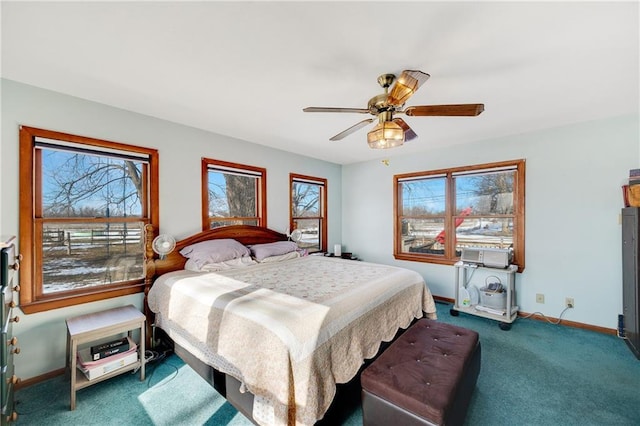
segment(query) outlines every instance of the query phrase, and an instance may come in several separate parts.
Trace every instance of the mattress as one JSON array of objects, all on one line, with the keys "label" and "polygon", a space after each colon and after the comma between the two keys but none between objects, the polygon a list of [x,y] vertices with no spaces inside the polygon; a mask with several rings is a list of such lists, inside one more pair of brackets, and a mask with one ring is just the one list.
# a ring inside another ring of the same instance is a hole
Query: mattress
[{"label": "mattress", "polygon": [[281,262],[264,264],[213,273],[200,273],[183,270],[167,273],[158,278],[148,293],[148,306],[156,315],[156,322],[174,341],[188,350],[197,358],[218,370],[234,377],[242,384],[240,391],[254,394],[253,419],[261,425],[312,425],[323,416],[334,396],[336,383],[346,383],[356,374],[365,360],[374,356],[382,341],[390,341],[399,329],[408,327],[415,318],[426,316],[435,319],[436,308],[431,294],[422,277],[414,271],[386,265],[317,256],[309,256]]}]

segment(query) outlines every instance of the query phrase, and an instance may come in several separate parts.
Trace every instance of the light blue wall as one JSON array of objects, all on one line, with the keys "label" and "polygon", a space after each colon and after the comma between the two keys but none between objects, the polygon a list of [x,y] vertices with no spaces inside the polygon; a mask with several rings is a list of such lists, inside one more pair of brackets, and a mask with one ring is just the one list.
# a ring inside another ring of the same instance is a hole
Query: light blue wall
[{"label": "light blue wall", "polygon": [[[518,301],[525,312],[539,311],[556,318],[562,309],[565,297],[573,297],[577,307],[564,315],[568,320],[615,329],[621,310],[621,267],[619,212],[622,205],[620,186],[625,182],[629,169],[640,167],[640,141],[638,117],[619,117],[427,152],[421,155],[403,156],[401,149],[391,151],[389,167],[377,161],[340,166],[87,101],[2,79],[2,140],[0,146],[0,200],[0,234],[18,234],[18,125],[25,125],[155,148],[160,151],[160,230],[182,238],[200,229],[200,158],[204,156],[265,167],[268,171],[268,226],[283,232],[288,222],[288,174],[292,172],[328,178],[329,184],[329,246],[342,241],[344,250],[352,251],[366,260],[397,265],[416,270],[422,274],[435,295],[453,298],[453,267],[394,260],[392,254],[393,193],[392,178],[394,174],[522,158],[527,160],[526,211],[526,269],[517,282]],[[142,296],[136,295],[37,314],[23,315],[15,328],[22,351],[16,358],[16,371],[21,378],[27,379],[64,367],[65,318],[130,303],[142,308]],[[535,293],[545,293],[546,304],[535,304]]]},{"label": "light blue wall", "polygon": [[[328,182],[328,242],[330,246],[340,241],[341,229],[341,166],[177,124],[2,79],[2,141],[0,147],[0,162],[2,179],[0,189],[1,210],[0,223],[0,234],[18,234],[18,127],[23,125],[159,149],[160,159],[160,230],[179,239],[201,230],[201,158],[206,157],[267,168],[267,187],[268,227],[283,232],[287,229],[289,217],[289,172],[326,178]],[[64,320],[68,317],[131,303],[142,309],[142,295],[135,295],[63,309],[28,315],[20,314],[20,322],[14,326],[20,342],[21,352],[15,359],[17,375],[24,380],[64,367],[66,329]]]},{"label": "light blue wall", "polygon": [[[344,249],[358,254],[366,260],[403,266],[421,272],[434,295],[454,298],[454,267],[393,260],[393,174],[485,163],[522,158],[526,160],[526,270],[517,276],[517,301],[524,312],[538,311],[548,316],[558,317],[564,307],[565,297],[574,297],[575,309],[566,312],[564,316],[567,320],[614,329],[617,325],[617,315],[622,311],[620,210],[622,206],[621,185],[625,183],[630,168],[639,168],[640,150],[639,120],[636,115],[590,122],[454,147],[429,151],[420,155],[390,157],[389,167],[376,160],[343,167],[342,216]],[[545,304],[536,304],[535,293],[545,294]]]}]

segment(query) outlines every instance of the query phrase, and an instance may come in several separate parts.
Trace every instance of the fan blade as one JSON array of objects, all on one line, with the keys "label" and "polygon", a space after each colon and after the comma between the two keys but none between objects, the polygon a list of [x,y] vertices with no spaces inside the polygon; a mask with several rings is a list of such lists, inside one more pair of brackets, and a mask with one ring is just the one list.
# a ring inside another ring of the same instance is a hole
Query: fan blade
[{"label": "fan blade", "polygon": [[363,127],[373,122],[375,120],[372,118],[368,119],[366,119],[354,125],[334,136],[330,138],[331,141],[335,141],[340,140]]},{"label": "fan blade", "polygon": [[426,82],[430,75],[420,71],[414,70],[404,70],[391,90],[387,100],[388,104],[395,106],[399,106],[404,105],[407,100],[413,95],[424,82]]},{"label": "fan blade", "polygon": [[405,121],[400,118],[396,118],[392,120],[397,124],[403,129],[404,133],[404,142],[407,142],[417,137],[417,135],[409,126]]},{"label": "fan blade", "polygon": [[451,105],[436,105],[414,106],[409,107],[404,110],[404,113],[409,116],[476,116],[484,111],[484,104],[455,104]]},{"label": "fan blade", "polygon": [[357,108],[350,108],[328,107],[307,107],[302,110],[305,112],[336,112],[359,113],[370,113],[369,109]]}]

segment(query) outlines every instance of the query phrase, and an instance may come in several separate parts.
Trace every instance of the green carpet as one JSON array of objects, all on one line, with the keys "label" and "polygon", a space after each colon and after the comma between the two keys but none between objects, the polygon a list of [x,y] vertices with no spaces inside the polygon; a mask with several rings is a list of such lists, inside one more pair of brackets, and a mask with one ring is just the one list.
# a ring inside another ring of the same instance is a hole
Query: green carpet
[{"label": "green carpet", "polygon": [[[482,347],[482,367],[467,418],[466,425],[640,425],[640,364],[622,340],[614,336],[524,319],[517,319],[510,331],[501,331],[495,321],[468,315],[450,316],[448,304],[437,304],[439,320],[479,331]],[[69,412],[69,384],[63,375],[16,392],[20,425],[247,425],[251,424],[175,355],[163,361],[147,365],[147,381],[139,382],[139,375],[125,374],[77,392],[77,409]],[[363,421],[358,403],[359,387],[351,385],[339,395],[340,405],[323,424],[330,425],[360,425]]]}]

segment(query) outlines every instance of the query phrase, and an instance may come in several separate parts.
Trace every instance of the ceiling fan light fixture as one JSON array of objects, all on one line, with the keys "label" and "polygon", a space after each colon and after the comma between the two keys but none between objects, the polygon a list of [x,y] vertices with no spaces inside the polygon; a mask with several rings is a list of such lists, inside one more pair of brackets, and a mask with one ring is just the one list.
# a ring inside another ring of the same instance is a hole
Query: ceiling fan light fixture
[{"label": "ceiling fan light fixture", "polygon": [[[417,135],[402,118],[394,118],[394,114],[404,114],[408,116],[476,116],[484,111],[484,104],[421,105],[404,108],[405,103],[431,76],[419,70],[404,70],[396,80],[395,74],[384,74],[378,77],[378,83],[384,88],[384,93],[374,96],[368,101],[367,108],[315,107],[308,107],[303,109],[304,112],[325,112],[356,113],[369,114],[378,118],[378,124],[367,135],[367,141],[370,148],[375,149],[384,149],[396,147],[415,139]],[[374,118],[367,118],[330,138],[331,141],[338,141],[373,122]]]},{"label": "ceiling fan light fixture", "polygon": [[388,97],[388,103],[392,105],[399,106],[404,105],[405,103],[419,88],[429,77],[429,75],[420,71],[406,70],[399,76]]},{"label": "ceiling fan light fixture", "polygon": [[387,149],[403,145],[404,141],[404,130],[396,123],[392,121],[384,121],[386,122],[378,123],[367,135],[368,146],[373,149]]}]

